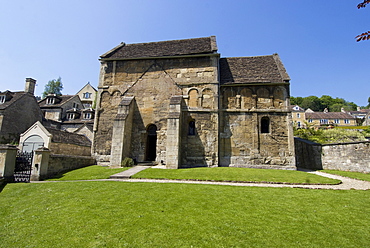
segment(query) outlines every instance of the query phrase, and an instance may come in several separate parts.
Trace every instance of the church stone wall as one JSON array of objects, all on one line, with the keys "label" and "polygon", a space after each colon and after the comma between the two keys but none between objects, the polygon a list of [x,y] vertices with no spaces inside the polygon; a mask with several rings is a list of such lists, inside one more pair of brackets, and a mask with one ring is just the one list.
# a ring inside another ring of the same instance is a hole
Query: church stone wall
[{"label": "church stone wall", "polygon": [[[209,110],[218,108],[218,86],[217,57],[192,57],[190,58],[183,58],[136,60],[108,61],[102,61],[101,80],[99,87],[98,105],[93,152],[99,161],[108,161],[111,153],[113,121],[117,114],[118,106],[124,96],[135,96],[135,104],[132,128],[131,157],[139,161],[146,161],[147,147],[147,127],[153,123],[157,128],[157,134],[156,161],[166,161],[167,120],[168,116],[171,96],[178,95],[184,95],[186,109],[190,101],[196,102],[193,109],[204,109]],[[193,90],[195,94],[189,97],[188,93]],[[213,130],[217,133],[217,128]]]}]

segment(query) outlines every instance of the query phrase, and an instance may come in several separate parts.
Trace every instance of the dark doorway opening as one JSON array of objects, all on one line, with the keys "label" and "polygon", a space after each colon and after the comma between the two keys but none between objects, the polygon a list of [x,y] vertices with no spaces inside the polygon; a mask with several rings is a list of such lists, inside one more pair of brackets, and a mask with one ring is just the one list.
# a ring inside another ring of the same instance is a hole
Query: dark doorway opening
[{"label": "dark doorway opening", "polygon": [[147,131],[147,139],[146,156],[146,160],[149,161],[155,161],[156,157],[156,152],[157,134],[157,129],[156,125],[152,124],[148,126]]}]

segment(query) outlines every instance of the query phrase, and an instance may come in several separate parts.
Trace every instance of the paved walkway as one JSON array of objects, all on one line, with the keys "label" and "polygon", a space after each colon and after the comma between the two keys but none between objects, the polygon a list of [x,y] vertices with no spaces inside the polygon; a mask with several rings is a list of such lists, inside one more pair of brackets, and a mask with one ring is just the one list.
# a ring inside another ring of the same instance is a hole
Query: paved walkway
[{"label": "paved walkway", "polygon": [[178,180],[156,179],[131,179],[130,177],[135,174],[150,167],[146,166],[135,166],[135,167],[120,173],[111,176],[111,179],[101,179],[107,181],[114,181],[137,182],[144,182],[167,183],[178,183],[197,184],[218,185],[241,186],[268,187],[283,187],[296,188],[319,189],[325,189],[348,190],[352,189],[361,190],[370,190],[370,182],[366,181],[358,180],[336,175],[315,171],[304,170],[305,172],[314,174],[334,179],[342,180],[342,183],[337,185],[321,185],[299,184],[270,183],[249,183],[227,182],[200,181],[192,180]]}]

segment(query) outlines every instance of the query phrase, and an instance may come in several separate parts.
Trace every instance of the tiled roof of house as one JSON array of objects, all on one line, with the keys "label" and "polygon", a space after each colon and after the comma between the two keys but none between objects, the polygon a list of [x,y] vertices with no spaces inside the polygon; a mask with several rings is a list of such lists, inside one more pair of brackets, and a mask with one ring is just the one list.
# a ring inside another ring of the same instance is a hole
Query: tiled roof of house
[{"label": "tiled roof of house", "polygon": [[305,113],[306,119],[356,119],[350,115],[350,114],[342,112],[313,112],[309,113]]},{"label": "tiled roof of house", "polygon": [[216,39],[214,35],[209,37],[188,39],[178,40],[162,41],[158,42],[142,43],[128,44],[122,43],[108,52],[100,56],[103,59],[122,59],[139,58],[156,57],[171,56],[186,55],[205,54],[209,54],[217,52]]},{"label": "tiled roof of house", "polygon": [[220,78],[221,84],[235,84],[242,83],[240,84],[261,83],[278,83],[289,82],[290,79],[277,53],[272,55],[265,56],[245,57],[223,58],[220,59]]},{"label": "tiled roof of house", "polygon": [[6,94],[11,97],[10,99],[1,104],[0,105],[0,110],[4,110],[5,109],[22,97],[26,95],[32,96],[30,95],[32,94],[25,92],[13,92],[8,91],[0,93],[0,95],[2,95]]},{"label": "tiled roof of house", "polygon": [[40,107],[45,108],[55,108],[60,107],[71,99],[77,95],[63,95],[59,96],[56,96],[57,99],[59,99],[61,100],[53,104],[47,104],[46,101],[47,98],[45,98],[41,100],[38,102]]},{"label": "tiled roof of house", "polygon": [[61,143],[72,144],[84,146],[91,146],[91,142],[86,136],[74,133],[66,132],[68,131],[63,131],[48,127],[45,127],[50,134],[52,134],[52,142]]}]

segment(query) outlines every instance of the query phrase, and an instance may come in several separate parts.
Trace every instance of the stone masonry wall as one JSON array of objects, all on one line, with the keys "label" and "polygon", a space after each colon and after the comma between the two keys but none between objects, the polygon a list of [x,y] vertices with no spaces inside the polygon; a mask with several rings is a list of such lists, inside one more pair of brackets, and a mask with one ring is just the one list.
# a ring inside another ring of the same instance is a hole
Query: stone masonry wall
[{"label": "stone masonry wall", "polygon": [[52,154],[49,159],[49,163],[48,167],[47,176],[50,177],[59,173],[68,171],[96,164],[96,160],[91,157],[86,156],[78,156],[60,155]]},{"label": "stone masonry wall", "polygon": [[59,143],[52,142],[49,144],[49,148],[53,154],[65,154],[79,156],[90,156],[91,154],[91,147],[89,146],[82,146],[73,144]]},{"label": "stone masonry wall", "polygon": [[370,173],[370,141],[350,143],[332,144],[322,145],[301,139],[295,137],[295,148],[297,167],[312,169],[323,169],[347,171]]},{"label": "stone masonry wall", "polygon": [[180,58],[164,59],[117,61],[103,61],[100,79],[97,117],[95,120],[97,123],[94,128],[95,135],[94,139],[93,152],[94,156],[100,161],[110,159],[113,123],[113,120],[117,114],[117,108],[123,96],[135,96],[135,106],[134,111],[132,133],[131,156],[139,161],[145,161],[147,133],[146,129],[151,123],[157,126],[157,161],[165,160],[166,152],[166,143],[167,121],[171,96],[178,95],[184,95],[186,104],[189,102],[188,92],[192,89],[196,92],[194,101],[200,105],[194,106],[209,109],[214,108],[219,102],[214,98],[217,97],[217,60],[209,57],[198,57],[196,58]]}]

